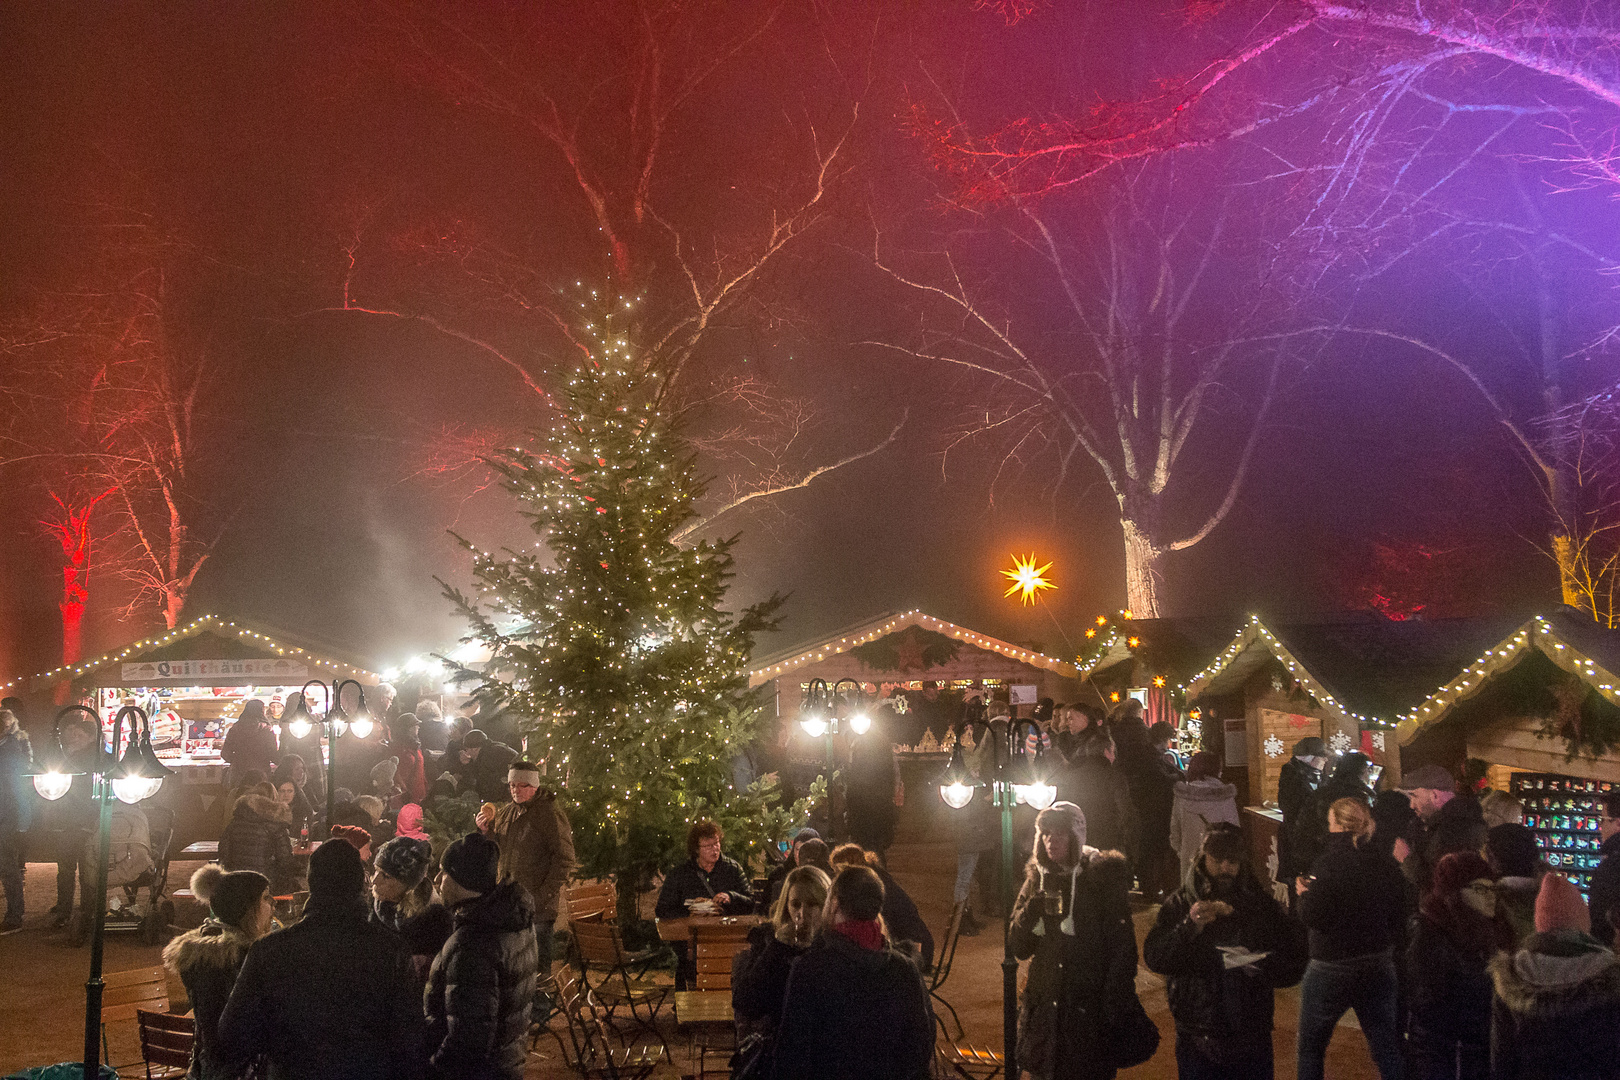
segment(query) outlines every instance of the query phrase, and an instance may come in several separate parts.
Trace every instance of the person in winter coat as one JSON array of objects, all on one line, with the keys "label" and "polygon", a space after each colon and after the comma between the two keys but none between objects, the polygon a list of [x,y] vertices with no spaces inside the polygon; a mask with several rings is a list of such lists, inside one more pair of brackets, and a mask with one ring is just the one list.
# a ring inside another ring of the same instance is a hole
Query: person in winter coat
[{"label": "person in winter coat", "polygon": [[1499,952],[1488,966],[1493,988],[1490,1054],[1492,1080],[1611,1080],[1620,1075],[1620,960],[1590,934],[1591,915],[1577,888],[1560,874],[1550,873],[1543,878],[1536,905],[1535,932],[1516,953]]},{"label": "person in winter coat", "polygon": [[821,918],[831,884],[829,878],[818,867],[806,866],[791,870],[771,914],[771,922],[755,927],[749,932],[749,949],[734,955],[731,987],[733,1008],[741,1037],[757,1032],[772,1040],[786,995],[787,981],[794,961],[805,953],[821,926]]},{"label": "person in winter coat", "polygon": [[[662,919],[686,917],[690,912],[690,902],[712,900],[721,913],[728,915],[745,914],[752,910],[753,903],[746,877],[740,865],[722,854],[723,830],[714,821],[702,820],[690,827],[687,840],[688,861],[670,870],[665,878],[655,905],[655,918]],[[686,943],[676,943],[673,947],[677,957],[677,989],[685,989],[696,976]]]},{"label": "person in winter coat", "polygon": [[[992,890],[982,885],[981,865],[990,862],[984,856],[996,850],[1000,837],[999,815],[988,795],[989,770],[994,766],[990,752],[991,740],[981,735],[972,748],[963,748],[962,761],[975,779],[987,786],[975,792],[967,806],[949,812],[947,818],[955,842],[957,869],[953,892],[953,904],[963,905],[960,933],[965,936],[976,936],[983,928],[977,916],[989,916],[1000,911],[1001,903]],[[983,721],[983,706],[976,698],[964,707],[964,724]],[[981,877],[981,892],[976,913],[972,893],[975,876]],[[963,726],[963,733],[973,729]]]},{"label": "person in winter coat", "polygon": [[891,709],[886,707],[871,712],[872,726],[865,735],[856,736],[851,743],[849,763],[845,780],[847,822],[852,840],[882,858],[893,842],[898,818],[902,786],[890,730],[896,717]]},{"label": "person in winter coat", "polygon": [[254,698],[246,701],[238,718],[233,722],[221,748],[221,755],[224,761],[231,766],[231,776],[236,779],[249,770],[258,771],[267,777],[272,773],[279,751],[276,733],[266,714],[264,704],[261,700]]},{"label": "person in winter coat", "polygon": [[415,714],[407,712],[400,715],[391,724],[392,735],[388,751],[397,758],[395,784],[402,791],[393,804],[394,810],[407,803],[420,803],[426,798],[427,784],[424,752],[420,740],[421,722]]},{"label": "person in winter coat", "polygon": [[227,871],[250,870],[262,874],[270,881],[275,894],[293,891],[298,869],[292,855],[290,833],[292,817],[290,808],[276,799],[274,788],[265,783],[241,796],[236,803],[230,820],[220,837],[218,852],[219,862]]},{"label": "person in winter coat", "polygon": [[1403,859],[1399,843],[1395,855],[1420,895],[1427,893],[1434,869],[1444,856],[1456,852],[1479,852],[1484,848],[1488,831],[1477,799],[1469,792],[1457,792],[1455,780],[1448,771],[1438,765],[1426,765],[1414,769],[1403,776],[1399,790],[1409,798],[1416,819],[1402,839],[1408,853]]},{"label": "person in winter coat", "polygon": [[1137,947],[1128,899],[1130,872],[1122,854],[1087,847],[1087,821],[1078,805],[1057,802],[1037,816],[1034,850],[1012,912],[1011,943],[1017,959],[1032,959],[1019,1005],[1017,1066],[1039,1080],[1110,1080],[1116,1073],[1111,1034],[1126,1002],[1136,1000]]},{"label": "person in winter coat", "polygon": [[301,839],[311,823],[312,809],[295,782],[279,768],[275,777],[270,782],[275,791],[275,799],[288,809],[289,815],[289,836],[295,839]]},{"label": "person in winter coat", "polygon": [[782,863],[767,877],[764,895],[758,898],[767,910],[774,911],[776,903],[788,875],[801,864],[799,857],[802,846],[812,839],[821,840],[820,834],[816,830],[808,828],[802,828],[790,835],[787,849]]},{"label": "person in winter coat", "polygon": [[1534,911],[1542,877],[1547,869],[1541,860],[1541,853],[1534,833],[1524,825],[1510,823],[1491,828],[1487,835],[1485,858],[1490,867],[1498,908],[1512,932],[1512,949],[1522,947],[1524,940],[1534,933]]},{"label": "person in winter coat", "polygon": [[892,940],[901,951],[910,953],[914,950],[921,971],[931,971],[934,946],[932,935],[912,899],[880,864],[876,855],[853,843],[846,843],[833,850],[829,859],[835,871],[846,865],[867,866],[879,875],[885,890],[885,899],[882,913],[886,930]]},{"label": "person in winter coat", "polygon": [[1599,832],[1601,842],[1599,849],[1600,861],[1590,880],[1589,888],[1591,921],[1591,934],[1601,943],[1613,948],[1616,934],[1611,915],[1620,909],[1620,789],[1604,794],[1600,805]]},{"label": "person in winter coat", "polygon": [[571,824],[553,792],[540,790],[541,777],[537,765],[521,760],[510,763],[507,787],[512,802],[488,816],[482,809],[478,818],[478,828],[498,845],[500,852],[499,876],[502,881],[515,880],[529,891],[532,898],[542,980],[550,977],[552,968],[552,936],[560,901],[560,890],[576,864]]},{"label": "person in winter coat", "polygon": [[1294,837],[1310,799],[1321,785],[1328,754],[1325,742],[1318,736],[1308,736],[1295,744],[1290,760],[1283,765],[1279,775],[1278,806],[1283,818],[1278,837],[1278,880],[1289,883],[1292,897],[1292,879],[1299,874],[1308,872],[1309,866],[1301,863],[1296,854],[1297,844]]},{"label": "person in winter coat", "polygon": [[[1371,762],[1366,756],[1355,751],[1341,756],[1329,775],[1307,802],[1294,835],[1294,855],[1301,874],[1307,874],[1327,846],[1329,831],[1328,809],[1341,798],[1358,798],[1371,808],[1375,795],[1367,779]],[[1374,838],[1376,842],[1382,842],[1381,836]]]},{"label": "person in winter coat", "polygon": [[1149,729],[1151,752],[1136,780],[1137,791],[1134,798],[1141,820],[1141,864],[1137,869],[1145,897],[1152,899],[1177,888],[1176,859],[1169,841],[1175,786],[1185,778],[1182,769],[1168,749],[1174,734],[1174,727],[1166,721],[1157,721]]},{"label": "person in winter coat", "polygon": [[266,1057],[268,1080],[421,1080],[425,1066],[423,1005],[415,992],[408,952],[393,932],[371,921],[364,895],[366,873],[357,851],[348,843],[324,843],[310,857],[309,900],[301,921],[252,944],[218,1024],[221,1051],[232,1061]]},{"label": "person in winter coat", "polygon": [[474,791],[485,801],[499,801],[506,797],[506,780],[510,765],[519,757],[512,747],[492,739],[482,730],[476,728],[469,731],[463,738],[457,754],[460,764],[454,769],[460,777],[458,788],[459,792]]},{"label": "person in winter coat", "polygon": [[1214,823],[1221,822],[1237,825],[1239,820],[1236,804],[1236,786],[1221,781],[1221,762],[1216,754],[1208,750],[1195,753],[1189,763],[1185,781],[1174,784],[1174,800],[1170,822],[1169,845],[1178,853],[1183,881],[1190,874],[1198,855],[1205,831]]},{"label": "person in winter coat", "polygon": [[869,867],[843,867],[832,883],[821,932],[812,946],[791,965],[778,1026],[772,1076],[777,1080],[920,1080],[929,1077],[934,1054],[934,1022],[926,989],[912,960],[890,947],[882,928],[883,884]]},{"label": "person in winter coat", "polygon": [[1397,974],[1393,950],[1402,942],[1406,920],[1406,883],[1396,862],[1373,845],[1371,813],[1363,799],[1346,796],[1329,807],[1329,844],[1312,866],[1311,876],[1296,879],[1300,918],[1309,931],[1310,960],[1301,990],[1297,1075],[1300,1080],[1323,1080],[1326,1050],[1337,1023],[1346,1011],[1353,1008],[1382,1080],[1401,1080],[1402,1054],[1397,1017]]},{"label": "person in winter coat", "polygon": [[236,1080],[252,1075],[252,1061],[229,1059],[221,1050],[217,1026],[251,944],[269,933],[274,923],[274,906],[268,878],[251,871],[226,872],[219,864],[207,864],[194,873],[189,884],[195,897],[209,905],[209,916],[201,926],[174,938],[161,953],[165,967],[183,981],[195,1021],[195,1036],[188,1080]]},{"label": "person in winter coat", "polygon": [[6,906],[4,919],[0,923],[0,935],[22,930],[24,916],[24,835],[31,825],[34,797],[27,775],[33,767],[30,741],[15,712],[8,708],[0,708],[0,887],[4,891]]},{"label": "person in winter coat", "polygon": [[444,903],[431,902],[431,887],[425,876],[432,862],[431,842],[399,836],[380,846],[375,854],[371,885],[372,917],[378,923],[396,932],[409,950],[419,984],[425,984],[428,969],[453,930],[452,915]]},{"label": "person in winter coat", "polygon": [[[1072,805],[1078,806],[1085,822],[1087,835],[1099,850],[1119,851],[1129,860],[1135,852],[1139,828],[1125,773],[1115,765],[1116,751],[1112,736],[1106,726],[1094,726],[1081,740],[1078,759],[1072,770],[1073,796]],[[1060,792],[1059,801],[1066,801]]]},{"label": "person in winter coat", "polygon": [[[289,696],[283,711],[280,743],[283,765],[290,756],[297,756],[305,765],[305,778],[298,782],[312,808],[324,813],[327,780],[322,738],[323,729],[319,721],[322,717],[310,713],[301,692],[296,691]],[[312,728],[302,739],[297,737],[290,731],[290,723],[301,711],[312,721]]]},{"label": "person in winter coat", "polygon": [[539,957],[532,900],[527,890],[515,880],[499,880],[500,847],[479,833],[471,833],[452,843],[445,851],[436,889],[454,916],[454,930],[431,966],[424,998],[432,1075],[450,1080],[521,1080],[526,1060],[525,1043],[534,1000]]},{"label": "person in winter coat", "polygon": [[1405,955],[1409,1077],[1413,1080],[1455,1080],[1459,1077],[1485,1077],[1488,1072],[1492,988],[1486,967],[1494,952],[1511,944],[1512,934],[1506,919],[1498,911],[1488,864],[1478,854],[1467,852],[1446,855],[1435,868],[1430,888],[1411,922]]},{"label": "person in winter coat", "polygon": [[[1149,969],[1166,977],[1169,1006],[1176,1025],[1176,1053],[1180,1080],[1270,1080],[1274,1075],[1272,1036],[1275,988],[1298,983],[1308,958],[1304,933],[1249,870],[1241,829],[1219,822],[1208,830],[1190,875],[1183,887],[1165,900],[1144,943],[1143,958]],[[1263,955],[1260,960],[1230,967],[1223,949],[1240,949]]]}]

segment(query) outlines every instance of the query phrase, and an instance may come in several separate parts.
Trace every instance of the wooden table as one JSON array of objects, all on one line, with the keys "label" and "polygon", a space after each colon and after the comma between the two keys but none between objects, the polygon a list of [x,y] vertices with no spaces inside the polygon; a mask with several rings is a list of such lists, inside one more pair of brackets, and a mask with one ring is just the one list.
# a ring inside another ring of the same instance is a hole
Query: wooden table
[{"label": "wooden table", "polygon": [[201,858],[212,859],[217,858],[218,854],[219,844],[217,840],[208,841],[206,840],[193,843],[185,847],[180,854],[182,858]]},{"label": "wooden table", "polygon": [[710,929],[736,928],[742,933],[767,921],[763,915],[741,915],[737,916],[689,916],[656,920],[660,940],[673,943],[694,941],[698,934]]}]

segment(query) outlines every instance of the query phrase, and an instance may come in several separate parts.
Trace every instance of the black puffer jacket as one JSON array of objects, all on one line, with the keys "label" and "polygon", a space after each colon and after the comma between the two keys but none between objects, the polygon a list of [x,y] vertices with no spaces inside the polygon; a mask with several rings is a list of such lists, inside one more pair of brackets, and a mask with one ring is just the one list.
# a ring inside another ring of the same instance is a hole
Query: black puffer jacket
[{"label": "black puffer jacket", "polygon": [[1407,838],[1412,854],[1401,866],[1420,897],[1429,890],[1435,868],[1445,855],[1460,852],[1479,852],[1484,848],[1488,832],[1479,802],[1471,793],[1465,791],[1455,795],[1426,822],[1415,818]]},{"label": "black puffer jacket", "polygon": [[1368,842],[1358,846],[1349,832],[1330,834],[1326,850],[1312,864],[1313,881],[1300,899],[1298,915],[1309,931],[1310,958],[1333,962],[1374,954],[1403,945],[1407,913],[1407,886],[1397,862]]},{"label": "black puffer jacket", "polygon": [[[1020,1002],[1018,1029],[1018,1065],[1034,1074],[1071,1080],[1113,1077],[1116,1072],[1110,1033],[1124,1016],[1125,1003],[1136,996],[1137,947],[1128,900],[1130,872],[1121,853],[1086,848],[1073,874],[1051,865],[1039,849],[1030,862],[1012,913],[1011,942],[1017,959],[1033,958]],[[1041,878],[1056,872],[1064,877],[1054,890],[1063,896],[1060,915],[1045,914]]]},{"label": "black puffer jacket", "polygon": [[301,921],[253,943],[219,1023],[222,1052],[236,1060],[268,1056],[268,1080],[418,1080],[424,1073],[423,1017],[421,999],[414,993],[409,956],[395,934],[370,920],[367,907],[359,896],[348,902],[313,896]]},{"label": "black puffer jacket", "polygon": [[777,1036],[773,1076],[778,1080],[921,1080],[929,1076],[934,1044],[934,1023],[927,994],[912,960],[887,946],[876,951],[863,948],[840,933],[824,932],[804,955],[794,963],[787,984]]},{"label": "black puffer jacket", "polygon": [[1278,789],[1278,805],[1283,817],[1283,824],[1279,832],[1279,863],[1278,876],[1280,880],[1291,882],[1293,877],[1308,870],[1308,865],[1300,863],[1295,850],[1297,846],[1295,835],[1311,798],[1322,782],[1322,771],[1297,757],[1292,757],[1281,767]]},{"label": "black puffer jacket", "polygon": [[770,923],[751,928],[749,935],[749,949],[736,955],[733,961],[732,986],[732,1004],[739,1023],[749,1031],[773,1032],[780,1015],[793,962],[806,952],[808,948],[780,941]]},{"label": "black puffer jacket", "polygon": [[1487,968],[1492,940],[1471,946],[1465,939],[1459,941],[1460,929],[1448,927],[1427,914],[1420,913],[1411,920],[1405,959],[1405,988],[1412,1042],[1487,1044],[1489,1038],[1492,990]]},{"label": "black puffer jacket", "polygon": [[455,930],[432,964],[424,997],[431,1065],[436,1075],[455,1080],[517,1080],[522,1076],[526,1057],[525,1042],[535,990],[539,954],[534,928],[534,903],[525,889],[514,881],[506,881],[487,894],[454,908]]},{"label": "black puffer jacket", "polygon": [[[1244,868],[1231,889],[1218,891],[1209,876],[1196,866],[1188,882],[1161,905],[1155,924],[1144,942],[1143,953],[1147,968],[1168,978],[1168,1001],[1178,1031],[1223,1040],[1234,1048],[1271,1045],[1275,987],[1294,985],[1302,977],[1308,958],[1304,931]],[[1233,912],[1199,928],[1188,916],[1194,901],[1220,899],[1232,905]],[[1270,955],[1245,967],[1226,969],[1221,946],[1237,946]]]},{"label": "black puffer jacket", "polygon": [[276,800],[250,792],[238,799],[219,841],[219,861],[226,871],[252,870],[270,879],[272,893],[282,894],[293,890],[297,869],[293,861],[290,835],[291,813],[288,807]]},{"label": "black puffer jacket", "polygon": [[195,1020],[195,1038],[191,1065],[187,1075],[193,1080],[236,1080],[251,1073],[247,1062],[231,1062],[220,1052],[218,1030],[219,1020],[251,944],[246,934],[236,928],[209,919],[201,926],[173,939],[162,951],[165,967],[180,978],[185,987]]},{"label": "black puffer jacket", "polygon": [[885,887],[885,896],[881,915],[892,939],[896,942],[913,942],[917,944],[919,969],[926,972],[931,969],[934,949],[934,942],[931,932],[922,918],[914,902],[887,870],[878,867],[877,872]]},{"label": "black puffer jacket", "polygon": [[1588,934],[1573,930],[1533,935],[1516,954],[1498,953],[1490,966],[1494,992],[1491,1038],[1491,1080],[1613,1080],[1620,1075],[1620,961]]},{"label": "black puffer jacket", "polygon": [[1076,803],[1084,814],[1086,826],[1086,843],[1100,850],[1115,850],[1133,858],[1140,825],[1125,773],[1103,757],[1094,755],[1081,758],[1069,771],[1070,791],[1059,790],[1058,799]]}]

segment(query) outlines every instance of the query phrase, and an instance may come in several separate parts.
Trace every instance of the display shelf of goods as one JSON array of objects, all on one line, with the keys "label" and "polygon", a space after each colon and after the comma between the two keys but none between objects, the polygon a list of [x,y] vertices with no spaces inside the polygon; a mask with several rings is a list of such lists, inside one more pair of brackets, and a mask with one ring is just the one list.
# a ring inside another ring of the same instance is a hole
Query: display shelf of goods
[{"label": "display shelf of goods", "polygon": [[1524,805],[1524,824],[1533,831],[1550,868],[1568,877],[1585,895],[1589,892],[1591,876],[1601,860],[1599,824],[1602,797],[1615,787],[1609,782],[1553,774],[1515,773],[1510,782],[1510,790]]}]

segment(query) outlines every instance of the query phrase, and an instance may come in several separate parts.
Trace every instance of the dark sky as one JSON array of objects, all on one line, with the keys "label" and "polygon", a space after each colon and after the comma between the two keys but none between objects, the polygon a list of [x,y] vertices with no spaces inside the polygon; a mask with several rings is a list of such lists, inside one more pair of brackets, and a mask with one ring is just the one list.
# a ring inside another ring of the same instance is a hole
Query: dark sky
[{"label": "dark sky", "polygon": [[[507,302],[476,253],[499,249],[530,270],[530,290],[603,280],[605,264],[588,211],[558,154],[518,116],[494,114],[409,61],[390,5],[6,5],[0,21],[0,303],[11,320],[36,292],[76,288],[109,242],[97,208],[135,207],[186,242],[175,272],[176,317],[224,357],[230,374],[213,411],[208,484],[236,509],[187,609],[237,615],[343,643],[382,666],[446,644],[459,630],[433,578],[466,579],[450,528],[490,546],[521,535],[509,501],[470,475],[418,476],[430,442],[445,431],[513,430],[536,415],[519,381],[476,350],[416,323],[319,310],[340,302],[344,238],[362,225],[355,275],[366,301],[429,312],[498,342],[546,373],[559,365],[556,336]],[[748,372],[816,405],[799,463],[810,466],[876,442],[907,407],[912,417],[895,446],[723,527],[739,532],[737,598],[790,591],[785,630],[766,650],[894,608],[917,607],[977,629],[1067,653],[1062,633],[1125,601],[1118,511],[1095,469],[1083,468],[1054,495],[1051,460],[1036,457],[992,486],[1001,452],[989,444],[940,453],[983,388],[857,344],[913,318],[862,258],[875,222],[922,248],[995,223],[957,219],[938,203],[943,184],[902,128],[910,104],[948,94],[972,125],[1075,109],[1143,86],[1183,26],[1156,10],[1133,20],[1122,5],[1064,5],[1016,28],[965,3],[844,7],[819,20],[793,6],[703,85],[673,121],[653,196],[663,212],[718,244],[752,228],[775,186],[803,179],[809,125],[825,135],[856,97],[863,110],[825,220],[787,251],[761,287],[761,303],[731,317],[693,367],[695,388]],[[1435,611],[1520,610],[1555,602],[1556,577],[1534,544],[1545,531],[1531,474],[1462,378],[1399,348],[1345,340],[1290,371],[1242,496],[1224,525],[1168,567],[1169,612],[1322,611],[1356,605],[1391,572],[1375,550],[1425,547],[1438,570],[1392,587],[1432,591]],[[1440,336],[1470,357],[1523,416],[1537,408],[1522,341],[1536,319],[1515,257],[1487,244],[1426,253],[1334,300],[1359,319]],[[58,572],[36,489],[1,471],[9,521],[0,561],[0,671],[20,674],[55,664]],[[559,73],[614,72],[613,4],[549,4],[508,58]],[[1239,377],[1199,443],[1212,491],[1247,422],[1250,383]],[[113,647],[154,625],[117,610],[123,585],[106,573],[93,578],[87,648]],[[987,240],[977,250],[1023,318],[1058,318],[1015,254]],[[1032,610],[1002,599],[999,569],[1029,550],[1052,562],[1058,589]],[[1565,302],[1599,326],[1609,284],[1571,263]],[[622,122],[621,83],[607,78],[581,106],[606,133]],[[1613,234],[1614,203],[1595,197],[1563,209],[1594,235]],[[499,38],[511,29],[479,8],[449,9],[444,24]],[[1579,386],[1614,379],[1601,355],[1571,364]],[[1506,181],[1502,172],[1479,179],[1466,198],[1489,201]],[[699,429],[724,427],[726,416],[699,412]]]}]

